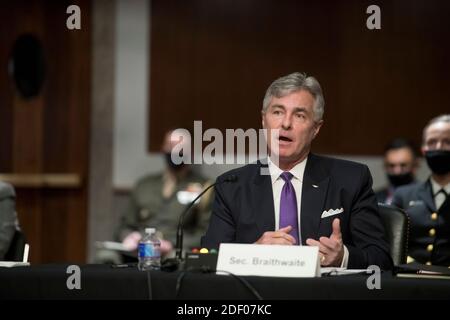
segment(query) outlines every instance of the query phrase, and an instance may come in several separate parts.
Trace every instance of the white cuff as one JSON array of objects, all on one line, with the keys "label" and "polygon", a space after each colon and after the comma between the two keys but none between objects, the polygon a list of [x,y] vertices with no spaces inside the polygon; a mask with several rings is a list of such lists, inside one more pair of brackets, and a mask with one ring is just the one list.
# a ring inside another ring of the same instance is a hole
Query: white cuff
[{"label": "white cuff", "polygon": [[340,267],[343,268],[347,268],[348,264],[349,253],[348,250],[344,244],[344,253],[341,265]]}]

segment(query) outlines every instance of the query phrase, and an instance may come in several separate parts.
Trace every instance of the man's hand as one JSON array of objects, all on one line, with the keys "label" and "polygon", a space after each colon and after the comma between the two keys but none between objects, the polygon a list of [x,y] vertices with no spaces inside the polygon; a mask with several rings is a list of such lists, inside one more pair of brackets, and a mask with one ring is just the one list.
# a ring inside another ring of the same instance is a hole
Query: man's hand
[{"label": "man's hand", "polygon": [[[134,231],[124,238],[124,239],[122,243],[128,250],[132,251],[137,249],[139,242],[140,241],[142,237],[141,233]],[[165,255],[169,253],[173,250],[173,245],[170,241],[162,239],[160,239],[161,244],[160,249],[162,255]]]},{"label": "man's hand", "polygon": [[161,244],[160,249],[162,255],[165,255],[169,253],[173,250],[173,245],[170,241],[162,239],[160,240]]},{"label": "man's hand", "polygon": [[269,231],[264,233],[256,242],[256,244],[273,244],[290,245],[294,245],[296,242],[295,238],[288,234],[292,230],[291,226],[287,226],[276,231]]},{"label": "man's hand", "polygon": [[337,218],[333,220],[332,227],[332,233],[330,237],[320,237],[319,241],[312,239],[307,239],[306,241],[307,245],[314,246],[318,246],[320,256],[321,266],[328,266],[339,267],[341,266],[344,254],[344,249],[340,227],[340,220]]},{"label": "man's hand", "polygon": [[138,245],[139,242],[142,237],[142,235],[137,231],[133,231],[125,237],[122,243],[126,249],[132,251],[137,249]]}]

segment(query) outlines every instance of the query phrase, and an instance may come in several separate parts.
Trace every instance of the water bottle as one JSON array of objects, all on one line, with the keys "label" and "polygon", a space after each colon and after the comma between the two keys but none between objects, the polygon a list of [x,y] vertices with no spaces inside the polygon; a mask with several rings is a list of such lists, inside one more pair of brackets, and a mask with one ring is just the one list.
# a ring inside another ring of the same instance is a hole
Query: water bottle
[{"label": "water bottle", "polygon": [[155,270],[160,269],[161,263],[161,257],[160,248],[161,242],[157,237],[155,228],[145,228],[145,236],[140,240],[138,248],[138,269],[142,271],[151,270]]}]

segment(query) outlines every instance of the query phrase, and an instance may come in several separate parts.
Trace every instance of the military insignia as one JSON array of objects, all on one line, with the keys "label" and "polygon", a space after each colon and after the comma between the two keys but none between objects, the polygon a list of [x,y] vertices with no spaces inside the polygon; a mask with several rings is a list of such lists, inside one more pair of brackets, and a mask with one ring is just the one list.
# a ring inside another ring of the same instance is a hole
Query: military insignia
[{"label": "military insignia", "polygon": [[423,201],[419,200],[415,201],[413,200],[409,202],[409,207],[417,206],[418,205],[422,205],[423,203]]}]

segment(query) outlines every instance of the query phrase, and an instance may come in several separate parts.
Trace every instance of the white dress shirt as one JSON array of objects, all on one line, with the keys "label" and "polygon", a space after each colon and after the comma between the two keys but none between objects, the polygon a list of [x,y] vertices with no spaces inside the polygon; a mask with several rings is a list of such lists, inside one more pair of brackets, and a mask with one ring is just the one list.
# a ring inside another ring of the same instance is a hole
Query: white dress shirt
[{"label": "white dress shirt", "polygon": [[[285,182],[280,176],[284,171],[280,169],[277,165],[272,162],[270,158],[268,160],[268,166],[271,178],[274,204],[275,218],[275,230],[279,230],[280,212],[280,207],[281,193]],[[304,159],[304,160],[296,165],[289,171],[293,176],[291,182],[294,188],[296,194],[297,206],[298,229],[299,233],[299,245],[302,245],[302,241],[301,228],[300,224],[301,222],[301,209],[302,193],[304,173],[308,157]],[[340,267],[346,268],[348,264],[348,255],[349,257],[348,249],[344,246],[344,256]]]},{"label": "white dress shirt", "polygon": [[432,187],[432,191],[435,204],[436,210],[440,210],[439,209],[445,201],[446,199],[446,195],[439,190],[444,189],[445,193],[446,191],[447,196],[450,195],[450,183],[443,187],[440,185],[431,177],[430,179]]}]

